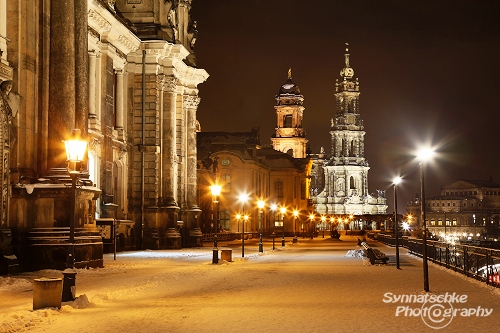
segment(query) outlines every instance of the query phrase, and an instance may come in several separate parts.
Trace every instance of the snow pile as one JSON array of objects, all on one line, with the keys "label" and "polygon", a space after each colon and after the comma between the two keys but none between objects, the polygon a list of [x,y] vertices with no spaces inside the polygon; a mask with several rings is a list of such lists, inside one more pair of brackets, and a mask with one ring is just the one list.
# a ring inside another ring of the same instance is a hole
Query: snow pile
[{"label": "snow pile", "polygon": [[30,281],[26,279],[21,278],[3,277],[0,276],[0,291],[5,291],[18,292],[22,291],[31,290],[33,289],[33,281]]},{"label": "snow pile", "polygon": [[86,294],[85,294],[78,296],[74,301],[70,302],[65,302],[62,308],[64,309],[68,306],[69,306],[75,309],[84,309],[95,306],[94,304],[90,302]]},{"label": "snow pile", "polygon": [[345,257],[349,257],[361,259],[365,259],[366,258],[364,250],[360,249],[355,249],[357,250],[350,250],[346,253]]}]

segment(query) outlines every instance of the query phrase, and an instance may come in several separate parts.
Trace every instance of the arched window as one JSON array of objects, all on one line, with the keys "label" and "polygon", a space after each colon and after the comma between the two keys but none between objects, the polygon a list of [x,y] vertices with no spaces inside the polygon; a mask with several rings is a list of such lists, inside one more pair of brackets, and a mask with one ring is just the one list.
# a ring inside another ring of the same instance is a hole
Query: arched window
[{"label": "arched window", "polygon": [[356,188],[355,185],[354,177],[352,175],[350,178],[350,189],[354,189]]}]

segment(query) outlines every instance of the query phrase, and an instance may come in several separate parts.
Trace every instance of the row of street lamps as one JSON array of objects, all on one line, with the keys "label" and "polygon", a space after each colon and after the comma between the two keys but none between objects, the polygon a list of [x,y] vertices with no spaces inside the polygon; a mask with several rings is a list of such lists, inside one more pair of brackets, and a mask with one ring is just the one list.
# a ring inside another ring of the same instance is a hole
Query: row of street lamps
[{"label": "row of street lamps", "polygon": [[[425,200],[424,171],[425,163],[430,160],[434,153],[433,149],[424,149],[419,152],[417,157],[419,161],[420,177],[420,200],[421,220],[423,228],[423,256],[424,289],[427,293],[429,290],[428,268],[427,255],[427,224],[425,218]],[[399,228],[397,214],[397,187],[402,181],[402,177],[397,177],[393,179],[394,199],[394,230],[396,246],[396,267],[400,270],[399,245]],[[218,220],[217,214],[218,210],[219,197],[221,189],[221,185],[213,185],[210,187],[212,194],[214,203],[217,207],[215,209],[215,228],[213,256],[213,263],[218,263],[218,255],[217,234],[218,228],[217,224]],[[248,201],[248,195],[244,194],[239,198],[242,203],[242,208],[243,214],[236,214],[238,221],[242,218],[242,257],[244,257],[244,226],[246,221],[248,221],[248,215],[244,214],[245,203]],[[265,202],[261,199],[257,201],[259,217],[259,252],[263,252],[262,235],[262,222],[263,210],[265,206]],[[280,207],[282,234],[282,246],[285,247],[285,237],[284,220],[283,218],[287,211],[286,207]],[[337,218],[337,222],[350,222],[348,219]],[[299,212],[296,209],[293,213],[296,222]],[[274,204],[270,207],[272,211],[277,211],[277,205]],[[321,218],[322,223],[326,223],[327,218],[324,214]],[[335,217],[331,215],[330,220],[331,226],[335,221]],[[309,218],[313,222],[316,217],[313,213]],[[294,237],[296,237],[296,223],[294,224]],[[273,250],[274,248],[274,236],[273,238]],[[352,214],[349,218],[352,219]]]}]

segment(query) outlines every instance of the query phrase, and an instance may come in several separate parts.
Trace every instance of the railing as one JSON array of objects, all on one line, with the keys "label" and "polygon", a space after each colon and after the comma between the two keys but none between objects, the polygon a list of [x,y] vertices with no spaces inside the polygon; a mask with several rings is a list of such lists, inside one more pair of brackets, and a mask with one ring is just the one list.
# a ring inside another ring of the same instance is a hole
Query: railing
[{"label": "railing", "polygon": [[[500,250],[475,246],[459,244],[451,244],[433,240],[427,240],[427,258],[431,261],[448,268],[496,287],[500,287]],[[415,255],[422,257],[423,247],[423,239],[403,237],[398,240],[400,246],[408,248],[409,252]],[[379,234],[378,241],[391,246],[395,246],[395,238],[389,235]]]},{"label": "railing", "polygon": [[[237,239],[240,235],[239,233],[234,233],[225,232],[221,233],[217,233],[217,241],[229,241]],[[215,233],[204,233],[202,239],[203,242],[213,242],[214,240]]]}]

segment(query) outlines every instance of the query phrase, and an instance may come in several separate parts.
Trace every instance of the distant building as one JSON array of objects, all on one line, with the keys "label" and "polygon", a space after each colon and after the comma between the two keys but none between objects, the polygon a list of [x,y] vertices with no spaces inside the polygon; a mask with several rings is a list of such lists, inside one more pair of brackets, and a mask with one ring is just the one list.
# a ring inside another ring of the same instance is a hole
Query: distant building
[{"label": "distant building", "polygon": [[496,237],[500,236],[500,185],[491,180],[487,181],[473,180],[459,180],[451,184],[442,187],[439,196],[426,198],[426,215],[427,227],[430,233],[440,237],[451,236],[470,237],[474,239],[479,238],[483,239],[487,236]]},{"label": "distant building", "polygon": [[312,155],[313,159],[311,197],[313,201],[315,211],[320,214],[333,215],[339,214],[368,215],[386,214],[387,205],[384,191],[377,191],[376,195],[370,193],[368,189],[368,172],[370,168],[364,156],[364,128],[360,113],[359,100],[360,91],[358,79],[353,78],[354,72],[349,63],[349,51],[346,47],[345,60],[345,66],[340,73],[343,81],[336,83],[335,103],[335,117],[331,121],[331,153],[328,157],[323,150],[318,154]]},{"label": "distant building", "polygon": [[[250,132],[199,132],[197,145],[198,155],[198,200],[201,210],[200,225],[204,233],[214,232],[214,208],[209,186],[216,183],[222,186],[221,194],[219,200],[219,224],[226,232],[242,232],[242,220],[237,220],[236,215],[244,213],[249,215],[249,220],[245,226],[245,233],[257,233],[259,229],[259,218],[257,206],[257,200],[261,199],[266,202],[263,215],[263,233],[267,235],[275,231],[279,236],[283,231],[288,236],[308,231],[307,218],[309,214],[308,208],[309,176],[311,164],[309,158],[297,158],[269,147],[263,147],[260,143],[260,134],[258,129],[254,129]],[[272,210],[273,204],[278,209],[282,207],[286,208],[286,212],[283,217],[278,210]],[[247,194],[249,200],[244,203],[238,197],[243,194]],[[296,209],[300,213],[296,220],[293,213]]]}]

